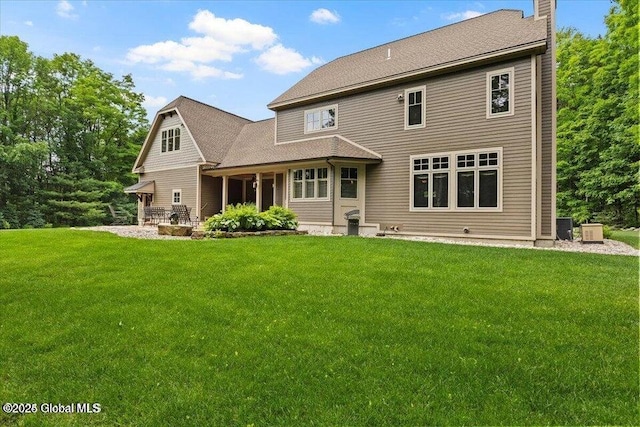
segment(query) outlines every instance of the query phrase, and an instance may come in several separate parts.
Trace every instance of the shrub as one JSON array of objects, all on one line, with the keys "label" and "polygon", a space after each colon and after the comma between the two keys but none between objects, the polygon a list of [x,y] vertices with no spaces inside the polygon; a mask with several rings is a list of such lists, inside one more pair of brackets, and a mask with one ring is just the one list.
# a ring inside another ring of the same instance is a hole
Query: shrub
[{"label": "shrub", "polygon": [[258,231],[266,229],[271,230],[296,229],[298,225],[296,218],[296,214],[290,210],[279,206],[272,206],[269,210],[258,213],[256,206],[253,204],[228,205],[224,214],[217,214],[205,221],[203,228],[207,231],[217,230],[230,231]]},{"label": "shrub", "polygon": [[611,239],[612,235],[612,228],[607,225],[603,225],[603,237],[606,239]]}]

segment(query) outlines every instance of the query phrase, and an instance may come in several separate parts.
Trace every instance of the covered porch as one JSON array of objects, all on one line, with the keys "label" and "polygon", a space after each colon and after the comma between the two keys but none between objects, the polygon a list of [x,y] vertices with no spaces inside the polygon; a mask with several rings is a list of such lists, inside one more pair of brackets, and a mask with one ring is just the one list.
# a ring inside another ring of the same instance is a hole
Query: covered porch
[{"label": "covered porch", "polygon": [[259,211],[267,210],[272,206],[286,206],[286,169],[237,170],[223,171],[203,168],[201,175],[201,204],[202,218],[205,219],[211,216],[225,211],[227,205],[232,205],[246,203],[254,203]]}]

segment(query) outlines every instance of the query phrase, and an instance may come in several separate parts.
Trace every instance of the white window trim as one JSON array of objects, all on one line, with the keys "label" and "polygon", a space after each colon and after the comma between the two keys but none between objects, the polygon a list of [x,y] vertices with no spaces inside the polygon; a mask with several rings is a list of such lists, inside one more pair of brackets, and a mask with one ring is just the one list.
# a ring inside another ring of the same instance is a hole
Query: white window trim
[{"label": "white window trim", "polygon": [[[183,136],[182,131],[180,126],[172,126],[170,127],[164,128],[159,130],[160,140],[160,154],[163,155],[167,155],[175,152],[180,151],[183,145]],[[180,131],[180,148],[177,150],[173,149],[172,151],[168,150],[168,136],[167,139],[167,149],[166,151],[162,151],[162,133],[164,132],[168,132],[169,130],[173,130],[174,132],[174,147],[175,145],[175,132],[177,129],[179,133]]]},{"label": "white window trim", "polygon": [[[338,104],[332,104],[334,105],[329,105],[312,109],[306,110],[304,112],[303,118],[304,134],[311,134],[321,132],[333,131],[338,129]],[[334,108],[335,114],[335,122],[334,126],[325,128],[321,128],[316,130],[307,130],[307,114],[311,113],[320,112],[325,110],[329,110]]]},{"label": "white window trim", "polygon": [[[178,205],[183,204],[182,201],[183,200],[182,195],[182,189],[173,189],[171,195],[171,204],[174,205]],[[174,197],[176,193],[179,193],[180,195],[180,202],[175,202],[175,197]]]},{"label": "white window trim", "polygon": [[[421,86],[404,89],[404,129],[406,130],[422,128],[426,127],[426,85]],[[422,91],[422,106],[421,104],[422,123],[418,125],[408,125],[409,109],[409,93]]]},{"label": "white window trim", "polygon": [[[414,155],[410,156],[410,212],[441,211],[449,211],[454,210],[452,206],[452,181],[453,183],[452,173],[454,170],[452,163],[453,158],[451,152],[446,152],[444,153],[438,153],[419,155]],[[433,192],[433,173],[448,173],[449,177],[448,207],[432,207],[432,197],[429,198],[429,207],[414,207],[414,175],[429,174],[429,191]],[[449,157],[449,169],[439,169],[434,171],[432,168],[433,165],[432,158],[437,157]],[[426,157],[429,158],[429,170],[425,171],[414,171],[413,167],[414,159],[421,159]]]},{"label": "white window trim", "polygon": [[[486,73],[486,118],[488,119],[515,115],[514,114],[515,106],[514,102],[515,84],[514,76],[515,74],[514,67],[513,67],[490,71]],[[491,109],[492,105],[491,103],[492,99],[491,94],[491,77],[502,74],[509,74],[509,111],[500,113],[492,113]]]},{"label": "white window trim", "polygon": [[[289,169],[288,176],[290,181],[289,196],[289,201],[292,202],[321,201],[326,201],[330,200],[331,192],[331,169],[325,166],[315,166],[311,167],[302,167]],[[314,197],[306,197],[306,187],[305,182],[311,180],[304,180],[304,169],[314,169]],[[298,198],[294,197],[294,170],[303,170],[303,179],[298,182],[302,182],[302,197]],[[320,181],[327,181],[327,197],[316,197],[319,188],[318,183]],[[327,178],[318,179],[318,169],[327,169]]]},{"label": "white window trim", "polygon": [[[487,148],[436,153],[429,153],[417,155],[411,155],[409,163],[409,177],[410,181],[409,208],[409,212],[436,212],[440,211],[463,212],[503,212],[503,147],[491,147]],[[430,169],[427,171],[413,171],[413,159],[422,158],[444,157],[442,156],[450,156],[448,173],[449,173],[449,208],[437,208],[431,207],[432,199],[429,200],[430,207],[414,207],[414,174],[428,173],[430,175],[429,182],[429,189],[432,190],[432,165],[430,160]],[[479,185],[478,170],[490,170],[493,169],[498,169],[498,200],[497,207],[476,207],[479,203]],[[475,170],[474,183],[474,207],[462,208],[457,207],[457,172],[464,170]],[[481,153],[498,152],[498,166],[479,167],[478,158]],[[463,154],[476,154],[476,159],[474,168],[464,168],[458,169],[457,164],[457,155]]]}]

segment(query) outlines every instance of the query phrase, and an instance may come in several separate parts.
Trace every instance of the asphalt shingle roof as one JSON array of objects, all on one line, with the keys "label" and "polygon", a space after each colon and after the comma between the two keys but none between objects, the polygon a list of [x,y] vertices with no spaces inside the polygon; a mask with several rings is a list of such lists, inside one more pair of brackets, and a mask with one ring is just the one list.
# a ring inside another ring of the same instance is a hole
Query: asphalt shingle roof
[{"label": "asphalt shingle roof", "polygon": [[[546,42],[546,19],[523,18],[522,11],[510,10],[500,10],[339,58],[324,65],[313,71],[269,104],[269,108],[276,110],[291,105],[321,97],[337,96],[341,93],[426,73],[458,64],[462,62],[478,60],[488,55],[501,55],[514,52],[523,53],[533,49],[543,49]],[[217,164],[216,168],[227,168],[326,158],[347,158],[369,160],[381,160],[380,156],[338,135],[324,136],[287,144],[275,144],[274,135],[275,119],[254,122],[181,95],[161,109],[159,114],[175,109],[179,112],[203,155],[205,161]]]},{"label": "asphalt shingle roof", "polygon": [[[494,12],[392,42],[336,59],[316,69],[270,103],[268,107],[274,110],[310,98],[332,95],[364,85],[373,85],[378,82],[402,77],[423,70],[426,74],[431,69],[500,52],[539,44],[546,41],[546,19],[536,20],[532,17],[524,18],[522,11],[512,10],[500,10]],[[390,48],[390,59],[386,58]]]},{"label": "asphalt shingle roof", "polygon": [[233,143],[224,159],[217,168],[225,168],[249,166],[315,159],[344,158],[370,160],[380,160],[381,156],[371,151],[364,149],[340,136],[324,136],[294,143],[280,144],[274,144],[274,133],[275,119],[270,119],[245,125],[241,132]]},{"label": "asphalt shingle roof", "polygon": [[233,142],[246,124],[252,123],[252,121],[186,97],[181,96],[160,110],[160,112],[174,109],[178,110],[204,157],[206,161],[216,163],[221,162]]}]

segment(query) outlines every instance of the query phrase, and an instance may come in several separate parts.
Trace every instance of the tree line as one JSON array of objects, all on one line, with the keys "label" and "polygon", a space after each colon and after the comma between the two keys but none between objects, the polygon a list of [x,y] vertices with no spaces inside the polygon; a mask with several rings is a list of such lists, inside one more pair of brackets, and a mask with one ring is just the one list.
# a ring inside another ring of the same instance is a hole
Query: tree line
[{"label": "tree line", "polygon": [[28,50],[28,45],[15,36],[1,36],[0,44],[0,228],[91,225],[110,222],[109,205],[134,212],[136,197],[123,194],[123,187],[137,181],[131,169],[147,131],[148,123],[142,103],[143,95],[135,92],[133,79],[127,75],[118,80],[91,62],[71,53],[55,55],[50,59],[36,56]]},{"label": "tree line", "polygon": [[603,37],[591,38],[572,28],[559,30],[557,42],[557,85],[558,105],[557,128],[557,204],[559,216],[572,216],[577,222],[596,221],[622,226],[639,226],[640,191],[639,88],[638,0],[620,0],[614,2],[605,20],[607,31]]},{"label": "tree line", "polygon": [[[26,43],[14,36],[0,36],[0,228],[10,228],[101,224],[110,222],[108,204],[135,212],[135,197],[123,193],[122,188],[137,181],[131,169],[148,129],[142,94],[136,92],[130,74],[117,79],[75,54],[65,53],[49,59],[32,55]],[[615,0],[605,20],[607,31],[603,37],[591,38],[572,28],[559,30],[557,41],[557,92],[558,96],[557,145],[557,207],[559,216],[572,216],[577,223],[595,220],[617,225],[639,225],[640,193],[640,176],[638,30],[638,0]]]}]

